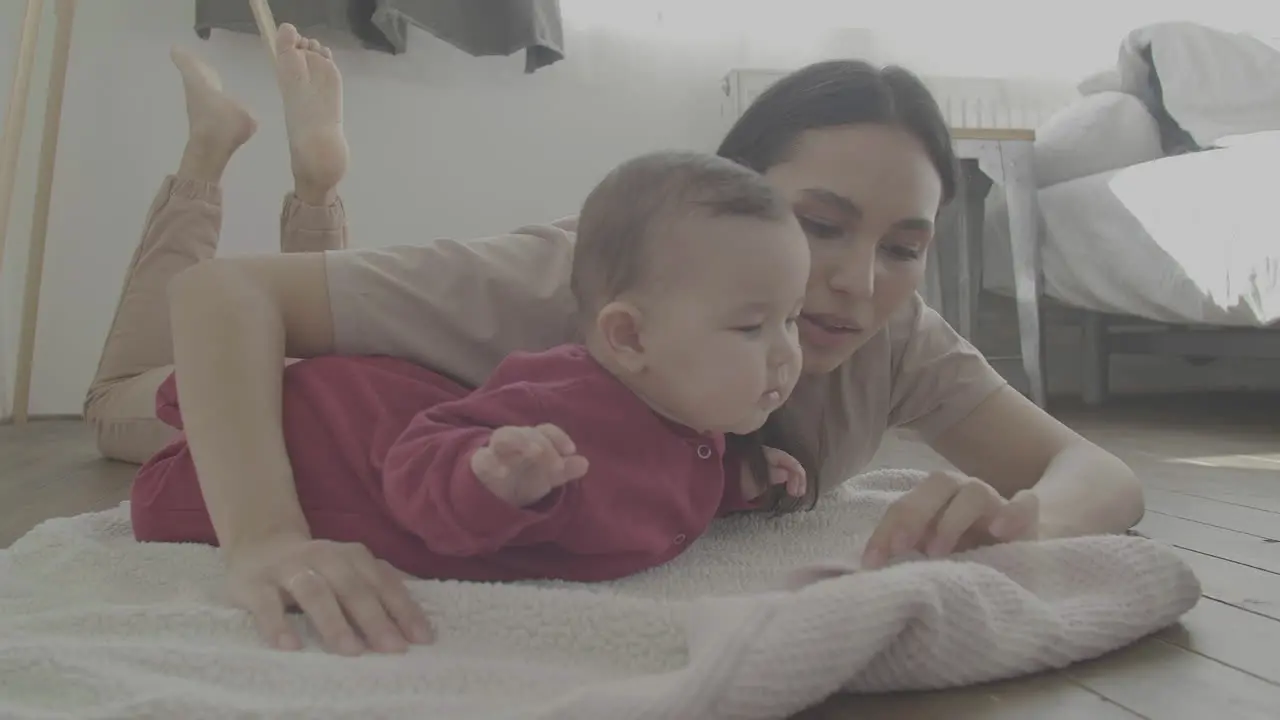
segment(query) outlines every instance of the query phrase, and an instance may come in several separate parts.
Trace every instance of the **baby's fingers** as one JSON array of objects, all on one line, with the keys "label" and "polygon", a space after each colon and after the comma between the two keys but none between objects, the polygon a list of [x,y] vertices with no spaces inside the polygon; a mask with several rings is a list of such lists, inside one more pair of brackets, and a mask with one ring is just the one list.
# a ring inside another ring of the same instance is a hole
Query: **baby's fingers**
[{"label": "baby's fingers", "polygon": [[589,468],[589,464],[588,459],[582,456],[574,455],[564,459],[564,475],[566,482],[579,479],[585,476]]},{"label": "baby's fingers", "polygon": [[489,444],[498,459],[505,463],[512,464],[537,460],[551,448],[549,443],[543,435],[533,428],[508,426],[499,429],[494,432]]},{"label": "baby's fingers", "polygon": [[540,425],[535,429],[542,435],[561,456],[568,456],[572,455],[577,451],[574,443],[567,433],[557,426],[549,423]]}]

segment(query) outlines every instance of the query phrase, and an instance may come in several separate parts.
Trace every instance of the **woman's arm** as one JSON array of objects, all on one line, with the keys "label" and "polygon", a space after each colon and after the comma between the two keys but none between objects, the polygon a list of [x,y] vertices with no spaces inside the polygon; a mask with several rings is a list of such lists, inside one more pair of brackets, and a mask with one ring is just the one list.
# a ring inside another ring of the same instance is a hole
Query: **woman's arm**
[{"label": "woman's arm", "polygon": [[221,546],[230,554],[247,544],[282,533],[304,538],[310,536],[295,490],[281,425],[281,382],[285,356],[307,357],[328,353],[334,343],[323,254],[291,254],[275,256],[220,259],[199,264],[177,276],[170,286],[171,315],[177,386],[183,409],[184,425],[206,503]]},{"label": "woman's arm", "polygon": [[1145,508],[1140,480],[1123,461],[1071,430],[1013,389],[1006,385],[934,440],[930,445],[963,473],[986,482],[1007,499],[1028,488],[1039,498],[1040,537],[1057,537],[1125,531],[1140,521]]},{"label": "woman's arm", "polygon": [[175,278],[170,287],[176,382],[183,407],[184,425],[202,494],[227,562],[231,599],[250,612],[264,641],[280,649],[299,649],[303,643],[285,617],[285,597],[305,612],[330,651],[357,655],[369,647],[385,652],[403,651],[408,641],[427,642],[431,635],[424,611],[411,599],[401,576],[388,564],[374,558],[363,545],[312,540],[297,495],[282,431],[282,376],[285,356],[308,357],[330,352],[334,344],[324,257],[317,253],[215,260],[196,265]]}]

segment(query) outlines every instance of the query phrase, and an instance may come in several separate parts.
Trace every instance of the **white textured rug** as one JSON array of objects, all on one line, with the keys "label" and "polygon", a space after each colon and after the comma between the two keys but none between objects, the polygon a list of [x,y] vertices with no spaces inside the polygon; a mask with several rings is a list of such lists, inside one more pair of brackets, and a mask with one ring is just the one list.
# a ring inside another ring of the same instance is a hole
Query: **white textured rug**
[{"label": "white textured rug", "polygon": [[943,561],[911,561],[871,573],[849,567],[885,506],[920,474],[882,471],[855,480],[812,512],[778,518],[751,516],[721,521],[683,556],[664,567],[619,582],[590,586],[558,584],[486,585],[423,581],[411,586],[438,626],[439,641],[401,656],[336,657],[315,649],[289,654],[262,648],[247,616],[218,602],[220,564],[214,550],[204,546],[140,545],[131,540],[127,508],[45,522],[0,555],[0,718],[168,718],[291,717],[312,720],[353,717],[575,719],[779,718],[840,692],[944,687],[1022,675],[1098,656],[1175,622],[1199,600],[1200,585],[1188,566],[1161,545],[1141,537],[1101,537],[989,547]]}]

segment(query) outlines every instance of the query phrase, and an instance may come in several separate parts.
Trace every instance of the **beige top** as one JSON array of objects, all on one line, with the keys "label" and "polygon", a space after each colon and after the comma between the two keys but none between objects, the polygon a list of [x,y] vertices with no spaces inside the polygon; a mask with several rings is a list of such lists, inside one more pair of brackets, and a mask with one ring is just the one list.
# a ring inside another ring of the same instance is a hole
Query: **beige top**
[{"label": "beige top", "polygon": [[[479,386],[509,351],[545,349],[574,339],[574,301],[568,287],[576,217],[546,225],[522,227],[511,234],[467,241],[437,240],[425,245],[327,252],[326,258],[337,353],[395,356],[428,366],[470,386]],[[782,412],[785,422],[821,465],[822,487],[831,488],[863,469],[877,450],[887,427],[906,426],[928,441],[964,417],[1006,382],[980,354],[917,296],[846,363],[828,376],[804,376]]]}]

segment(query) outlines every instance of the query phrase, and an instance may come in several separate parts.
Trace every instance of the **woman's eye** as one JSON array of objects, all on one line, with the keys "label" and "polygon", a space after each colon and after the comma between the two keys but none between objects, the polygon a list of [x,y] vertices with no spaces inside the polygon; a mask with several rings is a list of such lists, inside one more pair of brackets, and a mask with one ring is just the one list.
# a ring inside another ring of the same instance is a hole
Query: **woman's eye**
[{"label": "woman's eye", "polygon": [[915,260],[920,258],[921,254],[920,250],[911,247],[898,245],[883,245],[883,250],[896,260]]},{"label": "woman's eye", "polygon": [[829,239],[839,237],[843,234],[843,229],[838,226],[803,217],[797,218],[802,229],[808,236],[820,239]]}]

